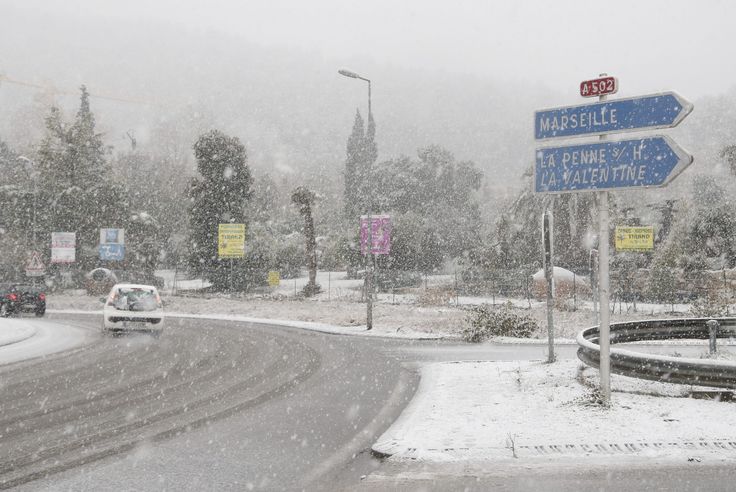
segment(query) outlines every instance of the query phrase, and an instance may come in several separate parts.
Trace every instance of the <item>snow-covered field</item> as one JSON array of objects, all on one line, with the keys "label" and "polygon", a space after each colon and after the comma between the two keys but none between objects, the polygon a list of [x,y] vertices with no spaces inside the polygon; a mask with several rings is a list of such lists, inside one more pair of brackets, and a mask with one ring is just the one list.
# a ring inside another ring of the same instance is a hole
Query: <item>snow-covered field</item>
[{"label": "snow-covered field", "polygon": [[[298,294],[308,281],[306,277],[282,281],[280,286],[265,290],[261,294],[244,296],[223,294],[187,295],[187,289],[198,289],[207,284],[199,280],[177,280],[176,295],[164,295],[166,313],[230,315],[258,319],[287,320],[343,327],[349,333],[365,332],[366,304],[361,301],[362,280],[346,278],[345,272],[319,272],[317,280],[324,291],[312,298],[305,299]],[[469,306],[484,303],[503,304],[509,302],[522,313],[529,314],[537,320],[540,328],[535,338],[546,340],[547,316],[545,303],[533,300],[484,297],[447,296],[452,288],[454,276],[429,276],[427,283],[429,288],[402,289],[401,293],[380,294],[374,306],[372,335],[401,336],[409,338],[428,337],[459,338]],[[581,329],[596,324],[591,302],[578,300],[579,310],[555,310],[555,338],[573,341]],[[102,306],[98,297],[84,295],[82,290],[66,294],[52,294],[47,297],[50,311],[67,310],[100,311]],[[639,304],[635,312],[631,304],[616,305],[611,321],[628,321],[658,316],[673,309],[671,305]],[[161,271],[156,274],[165,278],[166,284],[165,292],[172,292],[174,276],[172,271]],[[685,314],[689,307],[685,305],[674,305],[675,310]]]},{"label": "snow-covered field", "polygon": [[736,414],[733,403],[688,398],[690,387],[642,381],[617,375],[612,376],[612,407],[607,409],[593,404],[592,389],[598,378],[597,370],[585,369],[579,361],[563,360],[552,364],[530,361],[496,362],[436,363],[424,367],[418,393],[396,423],[378,440],[372,449],[392,456],[391,460],[405,460],[433,462],[480,461],[512,461],[522,463],[573,457],[594,460],[628,456],[663,459],[736,460]]},{"label": "snow-covered field", "polygon": [[[228,316],[232,319],[236,318],[283,320],[329,325],[336,327],[336,331],[357,334],[365,331],[366,304],[355,301],[338,300],[329,302],[320,300],[251,298],[232,298],[225,296],[216,296],[207,298],[175,296],[164,296],[165,310],[168,316],[179,314]],[[465,312],[448,306],[427,307],[409,304],[396,305],[380,303],[374,307],[374,324],[373,335],[400,336],[408,338],[441,337],[458,337]],[[102,306],[99,299],[83,295],[56,294],[47,296],[48,313],[68,311],[101,312]]]}]

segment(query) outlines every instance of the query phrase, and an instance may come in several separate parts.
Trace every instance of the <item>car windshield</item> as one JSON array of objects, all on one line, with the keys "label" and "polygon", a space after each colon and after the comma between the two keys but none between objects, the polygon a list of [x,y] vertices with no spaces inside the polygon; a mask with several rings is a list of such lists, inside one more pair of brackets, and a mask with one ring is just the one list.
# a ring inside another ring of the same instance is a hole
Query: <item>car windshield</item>
[{"label": "car windshield", "polygon": [[156,299],[156,295],[153,291],[139,288],[119,288],[114,303],[115,308],[119,310],[142,311],[152,311],[157,309],[158,303]]}]

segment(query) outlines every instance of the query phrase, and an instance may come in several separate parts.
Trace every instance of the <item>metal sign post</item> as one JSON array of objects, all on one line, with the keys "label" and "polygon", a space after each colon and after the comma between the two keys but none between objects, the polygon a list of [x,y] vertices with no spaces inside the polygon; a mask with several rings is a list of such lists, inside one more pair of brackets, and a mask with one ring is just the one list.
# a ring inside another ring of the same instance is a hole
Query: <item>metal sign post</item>
[{"label": "metal sign post", "polygon": [[[610,384],[610,308],[609,289],[610,285],[609,272],[609,208],[607,191],[599,191],[598,195],[599,235],[599,297],[600,320],[599,331],[600,363],[599,367],[601,380],[600,385],[601,394],[604,404],[610,404],[611,399]],[[600,95],[599,101],[606,101],[607,95]],[[606,140],[606,135],[600,135],[599,140]],[[602,78],[607,74],[601,74]]]},{"label": "metal sign post", "polygon": [[[665,186],[693,162],[693,158],[666,136],[655,136],[634,140],[605,142],[607,134],[675,127],[693,110],[693,105],[674,92],[667,92],[636,97],[607,101],[607,95],[618,91],[618,80],[601,73],[600,78],[581,82],[580,93],[583,97],[599,96],[599,102],[536,111],[534,125],[535,139],[539,140],[599,135],[599,143],[537,149],[536,155],[535,178],[535,192],[542,193],[595,192],[599,219],[598,271],[599,327],[601,394],[604,403],[610,403],[610,341],[609,212],[608,189],[660,186]],[[591,251],[591,266],[595,258]]]},{"label": "metal sign post", "polygon": [[547,313],[548,335],[548,362],[551,363],[555,361],[554,344],[554,326],[553,322],[554,300],[554,276],[553,253],[553,216],[551,211],[546,210],[543,215],[543,236],[544,258],[544,270],[547,283]]},{"label": "metal sign post", "polygon": [[390,216],[386,215],[373,215],[369,209],[368,214],[360,217],[360,242],[361,252],[364,256],[366,268],[365,273],[366,277],[364,283],[366,294],[367,307],[366,320],[367,330],[371,330],[373,325],[373,296],[375,288],[376,254],[390,254],[390,242],[391,224]]},{"label": "metal sign post", "polygon": [[590,282],[591,284],[591,292],[593,300],[593,309],[595,316],[595,325],[599,325],[598,293],[597,287],[598,253],[598,249],[591,249],[589,257]]},{"label": "metal sign post", "polygon": [[245,255],[245,224],[226,223],[222,223],[218,225],[218,259],[229,259],[229,272],[228,276],[229,290],[232,294],[234,290],[233,285],[233,260],[236,258],[243,258]]}]

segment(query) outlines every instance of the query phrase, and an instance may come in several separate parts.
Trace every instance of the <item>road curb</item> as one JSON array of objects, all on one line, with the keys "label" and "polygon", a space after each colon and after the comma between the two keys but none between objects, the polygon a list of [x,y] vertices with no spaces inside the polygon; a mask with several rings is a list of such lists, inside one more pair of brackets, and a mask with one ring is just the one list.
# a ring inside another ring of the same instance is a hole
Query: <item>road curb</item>
[{"label": "road curb", "polygon": [[[414,336],[402,333],[398,330],[394,332],[367,331],[364,325],[346,327],[313,322],[250,317],[237,315],[214,314],[198,314],[170,312],[165,312],[165,318],[204,319],[223,321],[231,321],[272,325],[306,330],[335,335],[359,336],[388,339],[415,340],[462,340],[456,336],[437,334],[430,334]],[[47,309],[47,313],[59,314],[102,315],[102,311],[70,310]]]}]

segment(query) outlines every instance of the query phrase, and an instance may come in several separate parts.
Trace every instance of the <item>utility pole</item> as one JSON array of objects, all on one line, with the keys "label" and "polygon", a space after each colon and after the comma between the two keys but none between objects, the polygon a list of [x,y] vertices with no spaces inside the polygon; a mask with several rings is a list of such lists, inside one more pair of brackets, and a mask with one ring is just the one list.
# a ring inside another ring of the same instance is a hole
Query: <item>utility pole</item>
[{"label": "utility pole", "polygon": [[[367,237],[366,252],[364,256],[365,273],[364,288],[366,295],[367,306],[366,321],[367,330],[371,330],[373,325],[373,292],[375,264],[375,257],[373,253],[373,229],[372,218],[373,192],[372,180],[370,174],[366,173],[364,176],[364,182],[367,192],[366,205],[367,211],[366,215],[368,232]],[[342,69],[337,71],[340,75],[365,81],[368,85],[368,120],[369,124],[372,119],[371,96],[371,81],[367,78],[363,77],[352,71]]]}]

